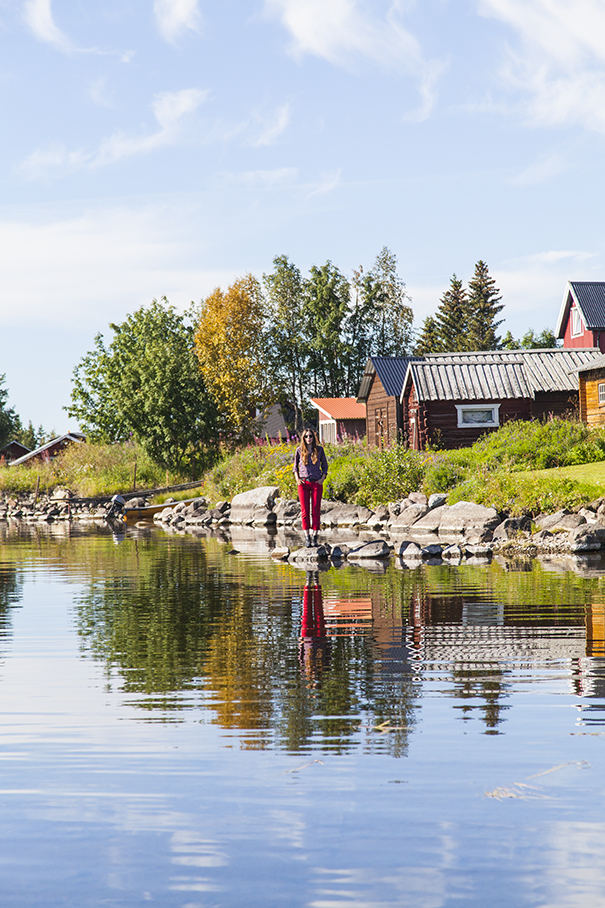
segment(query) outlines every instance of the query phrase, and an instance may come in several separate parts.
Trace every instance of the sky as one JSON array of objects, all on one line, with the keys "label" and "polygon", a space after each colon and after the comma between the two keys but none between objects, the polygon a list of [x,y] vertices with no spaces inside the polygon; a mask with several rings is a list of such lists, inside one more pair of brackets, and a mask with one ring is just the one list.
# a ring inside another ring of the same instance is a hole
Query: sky
[{"label": "sky", "polygon": [[274,256],[286,254],[304,273],[329,259],[347,275],[361,265],[368,268],[384,245],[394,252],[414,310],[416,327],[436,309],[453,273],[468,282],[479,259],[486,261],[503,295],[505,330],[518,337],[528,329],[554,328],[567,280],[605,280],[604,170],[605,162],[605,2],[599,0],[150,0],[0,0],[0,123],[0,367],[11,404],[24,420],[61,433],[77,427],[62,409],[69,404],[72,372],[99,332],[110,338],[109,324],[163,296],[181,310],[249,271],[259,277],[271,270]]}]

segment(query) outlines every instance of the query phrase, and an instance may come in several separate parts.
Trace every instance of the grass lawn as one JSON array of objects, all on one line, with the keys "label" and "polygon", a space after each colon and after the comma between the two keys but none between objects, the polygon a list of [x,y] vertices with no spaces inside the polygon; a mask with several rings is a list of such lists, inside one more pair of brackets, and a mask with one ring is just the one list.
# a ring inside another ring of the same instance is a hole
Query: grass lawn
[{"label": "grass lawn", "polygon": [[559,467],[546,470],[526,471],[520,472],[515,475],[531,478],[543,478],[545,479],[566,477],[580,483],[597,487],[605,493],[605,461],[563,467]]}]

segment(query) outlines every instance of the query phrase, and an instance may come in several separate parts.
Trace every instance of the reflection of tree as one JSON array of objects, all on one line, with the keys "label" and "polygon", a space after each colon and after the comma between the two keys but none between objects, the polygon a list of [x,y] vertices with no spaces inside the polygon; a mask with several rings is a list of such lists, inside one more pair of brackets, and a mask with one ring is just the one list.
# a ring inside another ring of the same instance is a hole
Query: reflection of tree
[{"label": "reflection of tree", "polygon": [[0,637],[6,637],[10,630],[10,625],[12,608],[17,604],[22,597],[23,579],[21,571],[17,569],[16,565],[5,563],[0,563]]},{"label": "reflection of tree", "polygon": [[[493,668],[460,665],[454,668],[452,673],[455,685],[454,692],[454,697],[463,701],[460,707],[463,719],[469,719],[473,710],[480,708],[488,734],[496,734],[498,726],[502,720],[500,714],[502,710],[509,707],[502,703],[502,697],[510,685],[504,683],[505,674],[495,662]],[[478,704],[470,701],[482,701]]]}]

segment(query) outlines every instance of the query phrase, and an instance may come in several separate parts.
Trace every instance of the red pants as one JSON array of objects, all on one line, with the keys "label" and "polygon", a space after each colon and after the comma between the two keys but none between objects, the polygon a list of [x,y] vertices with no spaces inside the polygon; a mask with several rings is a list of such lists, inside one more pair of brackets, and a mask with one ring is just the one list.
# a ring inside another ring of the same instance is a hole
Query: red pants
[{"label": "red pants", "polygon": [[322,484],[316,482],[304,481],[298,487],[299,500],[301,505],[302,526],[304,531],[309,531],[309,515],[310,503],[312,507],[312,528],[314,532],[318,532],[320,528],[320,520],[321,504],[323,488]]},{"label": "red pants", "polygon": [[310,637],[326,637],[326,632],[323,605],[322,589],[318,586],[310,587],[309,585],[305,585],[303,596],[303,611],[301,623],[301,637],[305,638]]}]

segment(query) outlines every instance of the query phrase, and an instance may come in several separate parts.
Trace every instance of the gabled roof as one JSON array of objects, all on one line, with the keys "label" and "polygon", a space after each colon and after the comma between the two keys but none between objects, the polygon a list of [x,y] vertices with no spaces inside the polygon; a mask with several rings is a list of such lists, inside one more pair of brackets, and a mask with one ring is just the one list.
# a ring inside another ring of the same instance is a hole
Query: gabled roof
[{"label": "gabled roof", "polygon": [[410,362],[404,387],[412,380],[419,400],[477,400],[523,398],[533,398],[539,392],[577,391],[577,371],[602,358],[598,348],[579,348],[573,349],[554,348],[546,349],[507,351],[481,351],[468,353],[428,354],[423,361]]},{"label": "gabled roof", "polygon": [[16,466],[26,462],[42,454],[46,451],[58,445],[70,442],[75,442],[80,443],[86,440],[84,434],[76,432],[66,433],[51,440],[38,448],[11,462],[9,466]]},{"label": "gabled roof", "polygon": [[377,375],[388,396],[400,397],[408,365],[412,361],[419,359],[415,357],[393,357],[371,356],[367,362],[357,398],[358,403],[366,403],[371,390],[373,379]]},{"label": "gabled roof", "polygon": [[331,419],[337,420],[356,419],[364,420],[366,417],[366,409],[365,404],[357,402],[356,398],[331,398],[327,399],[319,398],[315,399],[311,397],[311,402],[313,406],[318,408],[323,414]]},{"label": "gabled roof", "polygon": [[413,381],[419,401],[446,400],[479,400],[521,398],[533,398],[533,392],[527,378],[522,359],[486,362],[464,359],[457,359],[450,361],[410,362],[405,385],[409,380]]},{"label": "gabled roof", "polygon": [[542,348],[523,350],[482,351],[440,354],[427,354],[425,360],[432,362],[452,362],[458,359],[479,362],[512,362],[522,360],[528,380],[534,392],[573,391],[577,390],[576,371],[601,356],[600,350],[594,346],[589,348]]},{"label": "gabled roof", "polygon": [[587,329],[605,329],[605,282],[587,282],[569,281],[566,287],[555,332],[557,337],[563,338],[570,311],[574,302],[581,314],[584,323]]}]

